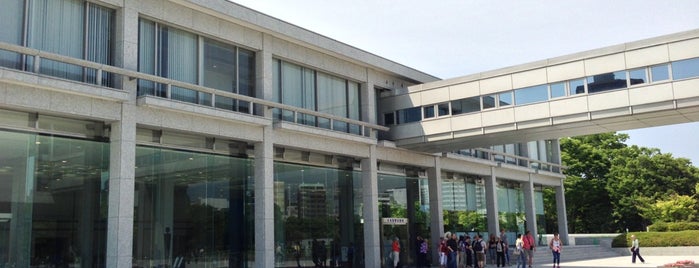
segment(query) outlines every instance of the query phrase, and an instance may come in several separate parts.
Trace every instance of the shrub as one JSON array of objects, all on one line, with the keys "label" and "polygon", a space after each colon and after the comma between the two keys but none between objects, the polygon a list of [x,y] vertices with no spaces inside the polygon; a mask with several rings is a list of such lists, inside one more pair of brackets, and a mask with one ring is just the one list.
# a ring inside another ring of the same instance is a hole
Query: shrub
[{"label": "shrub", "polygon": [[699,230],[684,230],[686,231],[670,232],[638,232],[621,234],[613,239],[612,243],[612,247],[623,247],[627,248],[631,246],[631,242],[630,238],[631,234],[635,234],[638,239],[639,239],[641,247],[660,247],[683,246],[699,246]]},{"label": "shrub", "polygon": [[665,232],[670,231],[672,232],[688,230],[699,230],[699,222],[659,222],[649,226],[649,231],[658,232]]}]

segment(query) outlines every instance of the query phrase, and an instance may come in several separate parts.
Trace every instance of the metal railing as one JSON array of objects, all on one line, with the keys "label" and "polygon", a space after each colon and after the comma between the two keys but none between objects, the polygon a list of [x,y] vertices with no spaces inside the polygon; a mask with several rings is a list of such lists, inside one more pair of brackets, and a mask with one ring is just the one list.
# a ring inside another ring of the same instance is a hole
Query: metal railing
[{"label": "metal railing", "polygon": [[[566,167],[560,164],[553,163],[529,158],[501,152],[484,148],[475,148],[473,149],[469,149],[472,153],[468,154],[458,153],[452,153],[452,155],[456,155],[464,157],[470,157],[488,160],[499,163],[514,165],[522,167],[525,167],[537,170],[542,170],[550,172],[562,174]],[[443,154],[447,155],[448,153]]]},{"label": "metal railing", "polygon": [[[0,42],[0,50],[9,51],[19,54],[24,61],[32,60],[31,66],[31,70],[26,70],[40,75],[42,59],[46,59],[77,66],[95,71],[95,85],[103,87],[102,78],[106,72],[131,80],[137,79],[156,83],[164,86],[166,90],[165,98],[177,101],[171,98],[171,90],[173,86],[211,95],[211,104],[206,106],[227,111],[231,111],[215,107],[214,103],[217,96],[249,103],[253,109],[248,109],[247,114],[264,117],[264,113],[255,113],[257,107],[277,110],[274,114],[281,115],[273,119],[308,125],[301,120],[309,116],[316,118],[315,122],[326,121],[330,123],[325,127],[320,128],[341,131],[345,133],[354,134],[350,129],[357,129],[357,135],[371,137],[372,131],[389,131],[388,127],[382,126],[361,121],[328,114],[284,104],[229,92],[214,89],[202,86],[129,70],[122,68],[66,56],[12,44]],[[344,127],[336,129],[337,124]],[[287,116],[290,112],[292,116]],[[281,117],[282,113],[286,116]]]}]

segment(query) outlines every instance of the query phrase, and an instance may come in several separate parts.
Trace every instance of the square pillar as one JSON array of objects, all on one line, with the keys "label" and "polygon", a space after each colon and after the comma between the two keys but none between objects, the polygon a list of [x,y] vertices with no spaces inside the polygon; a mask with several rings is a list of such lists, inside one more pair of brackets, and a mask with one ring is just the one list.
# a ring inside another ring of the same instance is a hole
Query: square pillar
[{"label": "square pillar", "polygon": [[486,194],[485,192],[486,202],[486,214],[488,221],[488,232],[491,234],[498,234],[499,230],[498,203],[497,192],[496,175],[495,173],[496,167],[491,167],[491,176],[485,180],[485,186]]},{"label": "square pillar", "polygon": [[[127,102],[122,103],[120,119],[111,124],[110,144],[109,184],[107,230],[106,267],[113,268],[121,267],[126,268],[132,267],[133,251],[133,234],[135,183],[136,108],[135,104],[137,92],[136,80],[131,80],[117,76],[116,82],[120,85],[122,90],[128,92],[130,97]],[[125,0],[123,8],[117,9],[116,13],[115,60],[115,66],[131,70],[138,70],[138,13],[137,9],[140,5],[137,1]]]},{"label": "square pillar", "polygon": [[365,158],[361,160],[362,175],[363,201],[363,208],[364,248],[364,267],[381,267],[380,240],[380,231],[378,205],[378,168],[376,156],[376,145],[371,145],[370,148],[369,158]]},{"label": "square pillar", "polygon": [[560,186],[556,187],[555,188],[557,214],[558,228],[559,236],[565,246],[569,244],[569,238],[567,222],[567,214],[565,198],[564,183],[563,179],[561,179]]},{"label": "square pillar", "polygon": [[530,173],[528,181],[523,183],[523,187],[525,214],[526,221],[525,232],[529,230],[535,239],[538,235],[537,225],[536,218],[536,210],[534,196],[534,186],[532,176]]},{"label": "square pillar", "polygon": [[254,223],[255,243],[255,267],[263,268],[268,267],[274,267],[275,263],[274,244],[274,162],[274,155],[272,137],[272,126],[265,126],[263,129],[263,142],[255,143],[254,150],[255,157],[254,176],[254,190],[255,200],[254,205],[255,213]]},{"label": "square pillar", "polygon": [[437,263],[439,259],[438,251],[439,247],[439,239],[444,233],[443,207],[442,204],[442,187],[440,159],[439,157],[435,157],[434,167],[427,168],[429,195],[430,217],[430,229],[431,227],[430,243],[429,247],[431,248],[433,262]]}]

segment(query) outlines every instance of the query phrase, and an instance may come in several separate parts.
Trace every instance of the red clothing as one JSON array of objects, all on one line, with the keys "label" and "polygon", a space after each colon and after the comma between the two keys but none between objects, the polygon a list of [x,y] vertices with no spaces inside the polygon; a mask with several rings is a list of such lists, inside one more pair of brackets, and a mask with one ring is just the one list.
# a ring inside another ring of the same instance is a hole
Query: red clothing
[{"label": "red clothing", "polygon": [[392,245],[392,251],[396,252],[400,252],[400,246],[398,242],[399,241],[394,241]]},{"label": "red clothing", "polygon": [[522,240],[523,240],[523,248],[528,250],[534,246],[534,241],[531,235],[531,234],[529,235],[525,235]]}]

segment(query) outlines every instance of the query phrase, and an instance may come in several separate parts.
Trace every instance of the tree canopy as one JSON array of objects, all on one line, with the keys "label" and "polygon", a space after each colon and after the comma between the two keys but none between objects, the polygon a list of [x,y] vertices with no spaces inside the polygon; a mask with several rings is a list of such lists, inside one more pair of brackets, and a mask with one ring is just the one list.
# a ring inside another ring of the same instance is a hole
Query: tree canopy
[{"label": "tree canopy", "polygon": [[625,141],[630,137],[626,133],[604,133],[600,134],[560,139],[562,164],[567,166],[565,183],[566,205],[568,211],[569,231],[573,233],[590,233],[646,230],[646,226],[656,221],[667,221],[675,217],[696,221],[698,217],[696,208],[688,210],[680,207],[696,203],[698,196],[699,170],[687,158],[676,158],[668,153],[662,154],[659,149],[625,145]]}]

